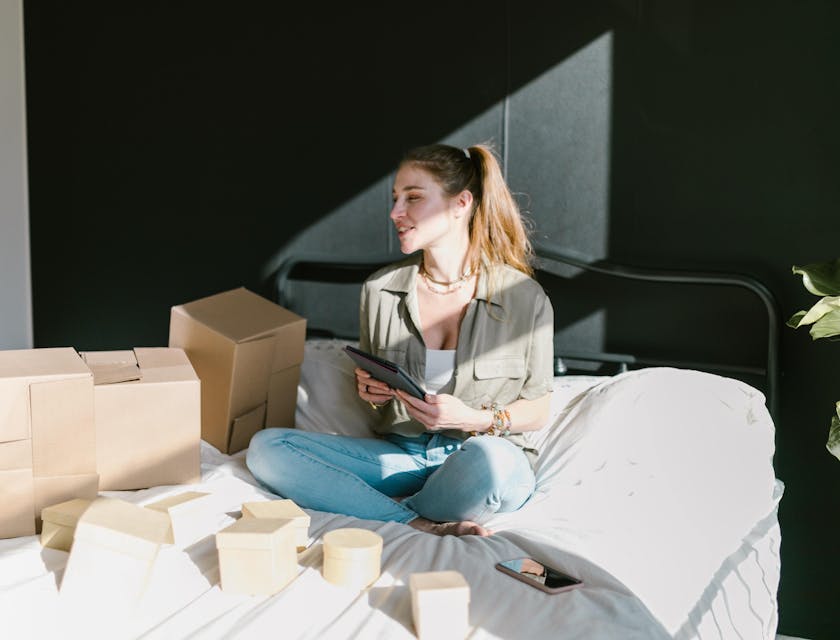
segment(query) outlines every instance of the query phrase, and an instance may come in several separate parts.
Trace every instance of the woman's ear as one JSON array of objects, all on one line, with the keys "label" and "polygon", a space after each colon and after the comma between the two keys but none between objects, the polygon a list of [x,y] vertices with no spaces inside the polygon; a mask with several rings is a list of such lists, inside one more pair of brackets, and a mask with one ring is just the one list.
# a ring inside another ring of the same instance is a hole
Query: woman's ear
[{"label": "woman's ear", "polygon": [[459,210],[456,214],[455,218],[460,218],[462,215],[471,213],[474,199],[473,198],[473,194],[468,190],[464,190],[456,196],[456,203]]}]

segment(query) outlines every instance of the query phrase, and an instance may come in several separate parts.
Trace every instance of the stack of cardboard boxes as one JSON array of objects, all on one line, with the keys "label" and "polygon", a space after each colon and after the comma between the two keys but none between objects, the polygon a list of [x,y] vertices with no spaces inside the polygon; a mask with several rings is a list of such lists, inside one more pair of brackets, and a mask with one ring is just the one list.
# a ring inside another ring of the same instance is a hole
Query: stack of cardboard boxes
[{"label": "stack of cardboard boxes", "polygon": [[73,348],[55,348],[51,349],[0,351],[0,537],[13,537],[36,534],[36,515],[44,507],[73,498],[93,498],[98,492],[98,477],[96,468],[93,381],[91,372]]},{"label": "stack of cardboard boxes", "polygon": [[78,353],[72,348],[0,351],[0,539],[37,533],[41,509],[73,499],[94,499],[100,490],[127,490],[200,481],[200,442],[202,438],[226,454],[246,448],[252,435],[266,426],[293,426],[298,381],[303,354],[306,320],[242,287],[171,308],[169,347]]}]

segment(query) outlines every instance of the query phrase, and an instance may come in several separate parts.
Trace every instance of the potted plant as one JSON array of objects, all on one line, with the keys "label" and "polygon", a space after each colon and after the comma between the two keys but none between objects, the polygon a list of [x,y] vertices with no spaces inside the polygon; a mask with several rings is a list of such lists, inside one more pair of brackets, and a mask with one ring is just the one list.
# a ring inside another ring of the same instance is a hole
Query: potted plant
[{"label": "potted plant", "polygon": [[[788,326],[795,328],[811,324],[810,334],[814,340],[825,338],[829,340],[840,340],[840,258],[830,261],[810,264],[802,267],[792,266],[792,272],[802,276],[804,287],[813,294],[822,297],[809,310],[796,312],[787,322]],[[827,449],[840,460],[840,402],[837,402],[830,426]]]}]

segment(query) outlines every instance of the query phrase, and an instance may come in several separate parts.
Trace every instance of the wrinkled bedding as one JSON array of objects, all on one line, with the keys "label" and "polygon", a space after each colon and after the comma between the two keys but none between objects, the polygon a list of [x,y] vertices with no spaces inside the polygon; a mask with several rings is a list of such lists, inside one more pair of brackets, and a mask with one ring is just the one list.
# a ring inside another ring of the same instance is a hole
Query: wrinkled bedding
[{"label": "wrinkled bedding", "polygon": [[[654,368],[607,377],[556,378],[551,420],[544,429],[528,436],[542,452],[537,467],[537,491],[519,512],[497,515],[487,525],[495,532],[490,538],[432,536],[398,523],[381,523],[311,510],[310,547],[299,555],[299,575],[287,588],[270,598],[233,595],[221,592],[213,533],[236,519],[243,501],[274,497],[258,486],[244,465],[245,451],[228,457],[202,442],[202,481],[197,485],[162,487],[132,492],[103,492],[141,504],[192,488],[213,494],[215,524],[205,537],[185,549],[166,545],[159,555],[147,595],[136,618],[107,629],[97,629],[95,620],[68,622],[57,591],[67,553],[41,548],[35,536],[0,541],[0,614],[11,637],[92,637],[94,630],[108,637],[177,638],[414,638],[407,579],[412,572],[451,569],[461,571],[471,586],[470,638],[771,638],[775,637],[780,537],[776,514],[783,487],[773,473],[774,430],[760,392],[738,381],[694,371]],[[366,415],[342,385],[353,369],[336,356],[336,345],[308,345],[298,401],[298,427],[364,435]],[[385,540],[380,579],[361,594],[333,586],[322,579],[320,538],[328,530],[349,526],[369,528]],[[527,553],[583,579],[584,587],[563,594],[545,595],[494,570],[495,562]]]}]

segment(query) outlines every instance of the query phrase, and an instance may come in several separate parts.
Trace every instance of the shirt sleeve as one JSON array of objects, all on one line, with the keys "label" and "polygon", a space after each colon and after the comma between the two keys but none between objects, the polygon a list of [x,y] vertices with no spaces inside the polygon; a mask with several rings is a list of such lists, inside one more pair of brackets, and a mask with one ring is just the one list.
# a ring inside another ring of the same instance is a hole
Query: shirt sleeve
[{"label": "shirt sleeve", "polygon": [[526,399],[536,399],[553,390],[554,354],[553,348],[554,328],[554,318],[553,309],[550,300],[541,290],[534,307],[535,311],[534,323],[530,339],[526,377],[519,397]]}]

